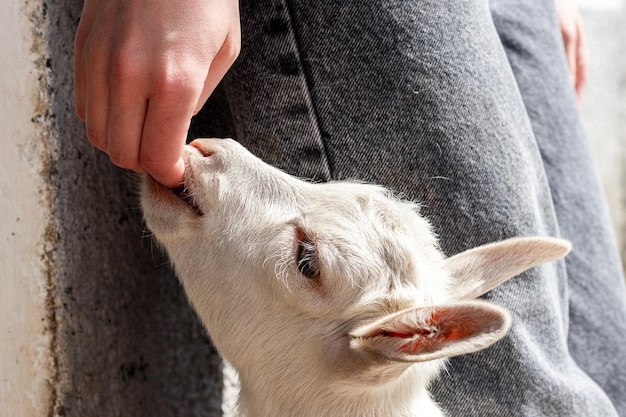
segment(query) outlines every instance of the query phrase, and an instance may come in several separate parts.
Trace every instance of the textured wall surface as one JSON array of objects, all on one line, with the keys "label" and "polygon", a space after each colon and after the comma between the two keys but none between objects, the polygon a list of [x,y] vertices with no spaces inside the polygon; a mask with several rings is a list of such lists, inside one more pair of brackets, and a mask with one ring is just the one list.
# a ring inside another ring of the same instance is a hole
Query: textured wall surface
[{"label": "textured wall surface", "polygon": [[13,0],[3,1],[0,16],[0,135],[2,146],[0,154],[0,260],[0,373],[0,417],[45,416],[54,400],[55,356],[52,352],[54,344],[54,319],[49,294],[53,286],[51,253],[53,249],[49,244],[50,222],[49,218],[52,206],[50,185],[42,178],[49,166],[47,157],[43,157],[51,145],[47,132],[48,107],[45,92],[40,91],[45,82],[45,62],[42,58],[46,44],[38,41],[36,28],[41,26],[41,8],[36,3]]},{"label": "textured wall surface", "polygon": [[54,208],[58,240],[57,293],[57,341],[58,361],[57,414],[69,416],[215,416],[220,408],[221,381],[219,363],[169,267],[144,230],[136,194],[136,178],[110,164],[107,157],[94,149],[85,139],[82,123],[74,116],[72,87],[73,33],[78,22],[81,1],[66,0],[48,3],[49,34],[48,39],[51,75],[51,127],[57,144],[54,175],[49,179],[57,193]]},{"label": "textured wall surface", "polygon": [[69,0],[55,2],[2,0],[1,73],[2,108],[0,123],[3,138],[1,190],[6,198],[0,199],[2,214],[0,219],[2,286],[0,352],[0,417],[39,416],[220,416],[221,378],[219,361],[168,265],[144,229],[136,195],[136,178],[114,167],[86,141],[82,123],[74,116],[72,84],[73,37],[82,2]]}]

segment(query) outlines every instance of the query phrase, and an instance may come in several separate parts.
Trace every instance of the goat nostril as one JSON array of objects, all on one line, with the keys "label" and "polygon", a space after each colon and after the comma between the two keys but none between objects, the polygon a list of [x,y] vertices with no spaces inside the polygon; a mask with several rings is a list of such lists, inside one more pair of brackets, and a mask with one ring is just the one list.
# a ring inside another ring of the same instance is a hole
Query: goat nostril
[{"label": "goat nostril", "polygon": [[209,145],[206,141],[199,140],[195,140],[190,143],[190,145],[194,147],[205,157],[209,157],[213,156],[216,152],[214,148]]}]

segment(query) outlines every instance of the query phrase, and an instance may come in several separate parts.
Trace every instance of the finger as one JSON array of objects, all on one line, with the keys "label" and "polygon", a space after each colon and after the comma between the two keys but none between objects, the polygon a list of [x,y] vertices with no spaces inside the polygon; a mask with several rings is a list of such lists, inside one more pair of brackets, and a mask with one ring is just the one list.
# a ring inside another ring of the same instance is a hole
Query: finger
[{"label": "finger", "polygon": [[239,35],[237,32],[236,39],[227,39],[223,46],[218,52],[211,63],[207,76],[205,80],[202,92],[194,109],[193,114],[197,113],[202,109],[208,98],[213,92],[238,57],[240,49],[240,44]]},{"label": "finger", "polygon": [[107,151],[107,124],[109,105],[109,90],[107,77],[108,65],[105,61],[100,58],[107,55],[91,51],[88,46],[84,55],[83,65],[85,66],[85,82],[86,86],[85,93],[85,122],[87,135],[90,142],[99,149]]},{"label": "finger", "polygon": [[[168,94],[149,100],[141,141],[139,161],[143,169],[159,182],[168,187],[177,187],[183,182],[184,166],[182,155],[194,106],[198,99],[198,94],[195,89],[186,91],[182,90],[176,99]],[[177,103],[176,107],[170,104]]]},{"label": "finger", "polygon": [[82,11],[79,24],[76,31],[74,42],[74,93],[76,113],[81,120],[85,121],[86,80],[84,60],[84,50],[85,44],[94,20],[94,9],[90,2],[86,2]]},{"label": "finger", "polygon": [[576,77],[575,88],[579,102],[582,102],[588,74],[589,52],[587,45],[583,26],[581,20],[578,21],[578,34],[579,32],[576,59]]},{"label": "finger", "polygon": [[575,32],[569,31],[567,34],[563,33],[564,44],[567,63],[572,83],[575,84],[576,80],[576,69],[577,38]]},{"label": "finger", "polygon": [[143,94],[135,94],[136,90],[124,85],[112,85],[111,92],[107,134],[108,153],[111,160],[115,165],[139,172],[144,172],[139,161],[139,156],[142,137],[142,133],[147,107],[147,100]]}]

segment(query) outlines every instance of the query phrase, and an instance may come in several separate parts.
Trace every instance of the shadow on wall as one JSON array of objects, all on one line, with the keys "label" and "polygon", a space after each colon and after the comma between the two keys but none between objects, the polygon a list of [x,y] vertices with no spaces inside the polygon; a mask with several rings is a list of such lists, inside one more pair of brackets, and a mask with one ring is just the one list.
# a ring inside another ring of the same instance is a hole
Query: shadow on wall
[{"label": "shadow on wall", "polygon": [[191,309],[167,261],[156,247],[143,225],[133,176],[109,163],[107,156],[94,149],[85,138],[83,123],[75,116],[73,104],[73,39],[82,6],[79,0],[63,0],[47,3],[49,26],[49,68],[51,79],[49,88],[52,98],[52,136],[57,140],[50,180],[57,191],[54,208],[56,223],[57,249],[54,268],[57,371],[56,414],[67,416],[221,416],[221,383],[220,360]]}]

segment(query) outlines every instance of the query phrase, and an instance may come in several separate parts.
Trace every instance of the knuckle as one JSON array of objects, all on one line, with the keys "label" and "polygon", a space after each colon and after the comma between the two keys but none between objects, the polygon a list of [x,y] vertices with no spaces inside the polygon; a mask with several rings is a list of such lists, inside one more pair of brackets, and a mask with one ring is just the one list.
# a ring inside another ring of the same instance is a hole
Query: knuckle
[{"label": "knuckle", "polygon": [[239,56],[241,52],[241,40],[240,29],[229,32],[225,39],[223,44],[220,47],[216,57],[232,64]]},{"label": "knuckle", "polygon": [[128,84],[133,83],[141,77],[142,73],[141,64],[136,57],[137,54],[131,52],[125,49],[120,49],[113,56],[110,63],[111,67],[110,74],[112,83],[117,84]]},{"label": "knuckle", "polygon": [[238,42],[233,42],[228,45],[228,46],[226,50],[226,58],[232,63],[236,61],[236,60],[239,56],[241,52],[241,44]]},{"label": "knuckle", "polygon": [[161,65],[161,68],[156,73],[154,81],[154,86],[155,92],[159,95],[167,97],[177,95],[185,95],[190,94],[197,89],[195,77],[188,71],[184,65],[170,64]]}]

